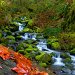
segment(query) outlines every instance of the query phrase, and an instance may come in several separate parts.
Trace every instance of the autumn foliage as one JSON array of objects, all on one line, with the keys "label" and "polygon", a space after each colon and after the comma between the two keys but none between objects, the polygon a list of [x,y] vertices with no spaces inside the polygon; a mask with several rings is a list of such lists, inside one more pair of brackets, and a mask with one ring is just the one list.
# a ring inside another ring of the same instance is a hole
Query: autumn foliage
[{"label": "autumn foliage", "polygon": [[[44,72],[39,72],[39,70],[38,69],[33,67],[31,61],[27,59],[27,58],[20,54],[11,50],[8,50],[10,49],[1,45],[0,46],[0,57],[4,59],[2,60],[6,60],[9,59],[14,60],[15,63],[16,61],[16,66],[13,68],[10,69],[18,73],[18,75],[48,75],[48,73]],[[1,67],[1,66],[0,65],[0,67]]]}]

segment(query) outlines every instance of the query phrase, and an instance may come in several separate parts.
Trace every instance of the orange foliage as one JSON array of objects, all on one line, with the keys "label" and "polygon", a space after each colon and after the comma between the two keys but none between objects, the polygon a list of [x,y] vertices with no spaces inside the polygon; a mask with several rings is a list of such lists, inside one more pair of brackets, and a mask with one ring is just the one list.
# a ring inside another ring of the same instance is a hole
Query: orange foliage
[{"label": "orange foliage", "polygon": [[5,60],[10,58],[10,52],[7,50],[9,49],[3,46],[0,46],[0,57],[2,57],[4,61]]},{"label": "orange foliage", "polygon": [[4,60],[9,59],[15,60],[17,65],[15,65],[17,66],[11,69],[12,70],[18,73],[18,75],[48,75],[48,73],[44,72],[39,72],[38,69],[34,68],[32,65],[31,61],[26,58],[22,55],[18,53],[8,49],[9,48],[3,47],[5,46],[0,45],[0,58],[1,56]]}]

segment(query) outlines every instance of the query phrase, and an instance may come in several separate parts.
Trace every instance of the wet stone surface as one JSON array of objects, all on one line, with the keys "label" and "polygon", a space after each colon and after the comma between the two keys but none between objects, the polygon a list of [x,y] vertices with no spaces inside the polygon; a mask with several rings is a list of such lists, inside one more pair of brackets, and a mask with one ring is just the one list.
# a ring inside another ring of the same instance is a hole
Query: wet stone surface
[{"label": "wet stone surface", "polygon": [[1,57],[0,59],[0,68],[1,66],[0,71],[0,75],[16,75],[18,74],[10,69],[16,66],[16,63],[11,60],[6,60],[4,61]]}]

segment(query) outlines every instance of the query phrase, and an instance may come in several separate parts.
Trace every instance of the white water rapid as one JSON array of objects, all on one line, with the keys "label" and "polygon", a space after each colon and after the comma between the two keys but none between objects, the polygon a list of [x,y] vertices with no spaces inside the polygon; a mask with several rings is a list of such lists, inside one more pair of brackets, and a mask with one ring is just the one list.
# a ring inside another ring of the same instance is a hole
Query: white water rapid
[{"label": "white water rapid", "polygon": [[[62,52],[57,52],[59,51],[52,50],[47,47],[46,39],[41,38],[43,39],[38,39],[36,38],[38,33],[24,33],[24,35],[22,35],[22,39],[26,40],[30,39],[38,41],[38,44],[36,46],[38,49],[47,53],[53,53],[57,55],[52,57],[54,63],[52,65],[56,67],[56,66],[65,67],[66,67],[66,65],[63,61],[64,59],[60,57],[62,56],[60,56]],[[71,65],[72,63],[74,68],[75,69],[75,56],[68,54],[71,58],[72,61]],[[58,75],[75,75],[75,70],[74,71],[73,70],[73,74],[71,71],[71,74],[70,73],[68,69],[68,73],[66,69],[65,69],[67,73],[66,74],[58,74]],[[23,24],[19,23],[18,22],[19,27],[19,31],[22,31],[24,28]],[[42,34],[42,36],[43,36],[43,35]],[[64,71],[63,70],[63,72],[64,72]]]}]

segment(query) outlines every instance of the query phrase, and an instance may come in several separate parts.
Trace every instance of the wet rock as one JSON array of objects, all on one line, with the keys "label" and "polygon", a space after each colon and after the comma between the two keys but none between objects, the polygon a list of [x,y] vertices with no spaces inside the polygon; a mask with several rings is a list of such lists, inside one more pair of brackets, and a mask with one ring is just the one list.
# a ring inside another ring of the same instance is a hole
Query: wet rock
[{"label": "wet rock", "polygon": [[41,52],[41,54],[36,56],[35,59],[38,61],[40,61],[44,63],[50,64],[52,59],[52,56],[49,54],[47,54],[43,52]]},{"label": "wet rock", "polygon": [[72,58],[66,53],[61,53],[60,57],[64,59],[67,58]]},{"label": "wet rock", "polygon": [[0,38],[2,38],[2,33],[0,33]]},{"label": "wet rock", "polygon": [[29,45],[24,42],[20,42],[17,47],[17,50],[23,50],[27,48],[28,46]]},{"label": "wet rock", "polygon": [[15,37],[10,35],[11,36],[7,36],[6,39],[13,40],[15,40]]},{"label": "wet rock", "polygon": [[16,63],[11,60],[6,60],[4,61],[1,57],[0,59],[0,66],[3,68],[0,68],[0,75],[16,75],[18,74],[10,69],[16,66]]},{"label": "wet rock", "polygon": [[45,63],[40,62],[39,65],[42,67],[47,67],[47,64]]},{"label": "wet rock", "polygon": [[75,55],[75,48],[71,50],[70,53],[71,55]]}]

